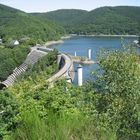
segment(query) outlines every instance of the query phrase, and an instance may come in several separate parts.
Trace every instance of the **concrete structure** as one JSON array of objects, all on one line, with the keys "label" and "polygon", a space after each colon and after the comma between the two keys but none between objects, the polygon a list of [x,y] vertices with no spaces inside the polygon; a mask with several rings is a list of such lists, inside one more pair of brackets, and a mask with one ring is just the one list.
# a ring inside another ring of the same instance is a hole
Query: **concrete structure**
[{"label": "concrete structure", "polygon": [[47,53],[42,52],[37,50],[32,50],[28,55],[25,61],[18,67],[14,69],[12,74],[8,76],[8,78],[4,81],[0,83],[0,89],[4,88],[2,87],[7,87],[13,84],[17,78],[19,76],[24,72],[25,72],[29,65],[31,65],[37,62],[39,58],[40,58],[47,54]]},{"label": "concrete structure", "polygon": [[[74,75],[75,77],[74,71],[73,60],[71,58],[68,54],[60,53],[59,53],[57,57],[57,63],[59,66],[59,71],[47,80],[47,82],[51,83],[55,81],[60,78],[65,78],[70,84],[74,79]],[[53,50],[54,49],[46,48],[46,46],[37,46],[39,45],[35,46],[31,49],[34,50],[36,50],[42,52],[46,52],[44,53],[48,52],[47,53]]]},{"label": "concrete structure", "polygon": [[88,60],[91,60],[91,51],[92,53],[91,49],[88,49]]},{"label": "concrete structure", "polygon": [[[11,85],[15,82],[16,78],[24,72],[25,72],[29,65],[31,65],[37,62],[39,58],[43,57],[43,56],[48,54],[49,51],[52,51],[52,48],[51,50],[49,49],[48,48],[35,46],[36,47],[32,47],[31,50],[23,64],[22,64],[18,67],[14,69],[12,74],[8,76],[8,78],[4,81],[0,83],[0,89],[4,88],[2,87],[7,87]],[[62,77],[66,79],[67,81],[67,82],[71,83],[73,81],[74,77],[74,69],[73,62],[71,58],[72,57],[68,57],[70,56],[66,54],[59,54],[57,58],[59,59],[57,61],[59,65],[59,71],[46,81],[50,83],[51,83]]]},{"label": "concrete structure", "polygon": [[60,61],[59,64],[59,68],[60,70],[46,81],[50,83],[51,83],[59,79],[60,78],[64,78],[68,81],[66,82],[72,83],[73,79],[74,81],[74,75],[75,77],[73,62],[70,56],[66,54],[62,54],[64,53],[58,55],[60,55],[59,57]]},{"label": "concrete structure", "polygon": [[77,66],[78,78],[78,86],[82,86],[83,84],[83,69],[81,65],[79,64],[78,68]]}]

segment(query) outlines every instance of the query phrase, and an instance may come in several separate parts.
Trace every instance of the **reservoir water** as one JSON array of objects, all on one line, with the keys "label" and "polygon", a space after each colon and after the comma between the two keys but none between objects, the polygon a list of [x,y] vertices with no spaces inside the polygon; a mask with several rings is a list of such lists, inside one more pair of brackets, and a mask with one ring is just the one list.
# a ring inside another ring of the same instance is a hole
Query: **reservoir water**
[{"label": "reservoir water", "polygon": [[[100,51],[100,49],[104,48],[106,50],[117,49],[121,49],[123,43],[123,45],[126,45],[132,43],[137,38],[131,37],[127,37],[123,38],[119,37],[94,37],[77,36],[64,40],[64,42],[63,44],[53,45],[50,47],[58,49],[61,52],[67,53],[73,55],[74,55],[76,51],[78,57],[79,56],[87,56],[89,47],[91,50],[92,48],[92,60],[96,60],[97,58],[96,54]],[[97,64],[85,65],[84,63],[83,68],[83,77],[84,81],[90,78],[90,74],[92,70],[97,68],[98,67]],[[77,75],[75,72],[75,78],[74,82],[76,85],[77,81]],[[74,64],[75,68],[76,71],[78,64]]]}]

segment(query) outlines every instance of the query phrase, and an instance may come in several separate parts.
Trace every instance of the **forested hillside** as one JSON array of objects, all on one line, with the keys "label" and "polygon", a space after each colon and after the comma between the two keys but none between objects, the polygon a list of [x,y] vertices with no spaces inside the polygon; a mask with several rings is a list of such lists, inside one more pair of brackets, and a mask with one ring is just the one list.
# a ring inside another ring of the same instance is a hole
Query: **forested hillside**
[{"label": "forested hillside", "polygon": [[58,23],[64,26],[68,33],[87,34],[139,34],[140,32],[140,17],[139,15],[140,11],[140,7],[122,6],[118,6],[120,7],[104,7],[98,8],[89,12],[80,10],[60,10],[46,13],[38,14],[33,14],[44,18],[45,17]]},{"label": "forested hillside", "polygon": [[46,13],[35,13],[29,14],[19,10],[9,7],[0,4],[0,36],[3,40],[5,42],[11,41],[13,39],[19,39],[17,40],[30,38],[31,39],[35,42],[44,42],[50,40],[56,40],[60,38],[60,36],[64,35],[65,34],[64,27],[67,32],[67,33],[86,34],[139,34],[140,32],[140,17],[138,13],[140,13],[140,7],[130,7],[126,6],[114,7],[105,7],[99,8],[89,12],[84,10],[66,9],[59,10]]},{"label": "forested hillside", "polygon": [[42,19],[38,17],[34,17],[31,15],[16,9],[11,8],[0,4],[0,36],[5,42],[9,41],[13,39],[23,39],[27,38],[34,39],[36,42],[45,41],[57,39],[64,34],[64,29],[58,25],[55,24],[46,19]]},{"label": "forested hillside", "polygon": [[32,15],[38,16],[43,18],[44,19],[46,18],[51,20],[52,21],[53,21],[59,24],[64,26],[66,28],[70,26],[74,26],[72,25],[77,21],[77,17],[81,17],[79,16],[84,15],[88,13],[88,12],[84,10],[68,9],[60,9],[62,10],[51,11],[53,12],[41,13],[33,13]]}]

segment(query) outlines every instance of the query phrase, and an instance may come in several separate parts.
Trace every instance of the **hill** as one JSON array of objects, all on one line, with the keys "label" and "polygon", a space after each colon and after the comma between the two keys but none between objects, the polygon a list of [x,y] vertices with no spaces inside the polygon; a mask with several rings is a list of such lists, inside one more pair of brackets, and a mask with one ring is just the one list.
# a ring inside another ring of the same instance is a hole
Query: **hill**
[{"label": "hill", "polygon": [[89,12],[84,10],[70,9],[60,9],[62,10],[58,10],[45,13],[32,13],[33,15],[38,16],[45,18],[47,18],[58,23],[63,25],[64,26],[70,25],[77,20],[77,17],[81,17],[80,16],[85,14]]},{"label": "hill", "polygon": [[33,39],[37,42],[40,41],[44,41],[58,39],[63,33],[64,35],[64,29],[60,26],[59,26],[54,23],[49,21],[50,20],[39,18],[40,17],[35,17],[29,14],[19,10],[3,5],[0,4],[0,37],[4,39],[4,41],[8,41],[14,39],[29,38]]},{"label": "hill", "polygon": [[139,34],[140,32],[140,17],[139,15],[140,11],[140,7],[128,6],[119,6],[117,7],[104,7],[98,8],[94,10],[87,12],[87,11],[71,9],[73,10],[62,10],[54,11],[46,13],[38,14],[34,14],[34,15],[45,18],[45,17],[56,22],[57,23],[61,24],[69,33],[86,34]]}]

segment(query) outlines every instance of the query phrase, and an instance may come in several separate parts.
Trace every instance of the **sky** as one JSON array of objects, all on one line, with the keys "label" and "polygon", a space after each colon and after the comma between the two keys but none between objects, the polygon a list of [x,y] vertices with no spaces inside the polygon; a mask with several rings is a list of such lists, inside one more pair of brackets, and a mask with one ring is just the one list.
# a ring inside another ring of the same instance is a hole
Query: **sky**
[{"label": "sky", "polygon": [[17,9],[19,9],[26,12],[46,12],[55,10],[60,9],[80,9],[87,10],[89,11],[99,7],[108,6],[126,6],[140,6],[140,0],[0,0],[0,4],[2,4],[13,7]]}]

